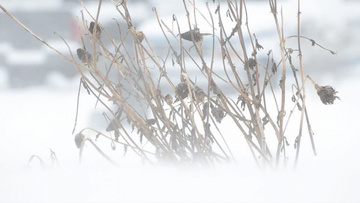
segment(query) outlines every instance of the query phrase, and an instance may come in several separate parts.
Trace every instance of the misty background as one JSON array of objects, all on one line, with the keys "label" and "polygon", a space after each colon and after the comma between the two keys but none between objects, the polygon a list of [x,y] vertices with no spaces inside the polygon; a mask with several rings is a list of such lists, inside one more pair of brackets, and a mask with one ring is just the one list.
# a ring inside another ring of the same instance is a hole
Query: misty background
[{"label": "misty background", "polygon": [[[0,188],[3,192],[0,196],[0,201],[52,202],[57,201],[112,201],[145,202],[149,201],[230,202],[250,201],[255,202],[273,201],[284,202],[338,202],[360,202],[360,197],[358,183],[360,179],[359,118],[360,108],[359,83],[360,73],[360,1],[356,0],[302,0],[301,5],[301,33],[327,48],[336,52],[336,56],[304,40],[302,46],[305,72],[322,85],[332,85],[338,90],[341,101],[336,101],[333,106],[324,106],[317,97],[315,90],[309,85],[307,104],[311,114],[319,155],[315,157],[305,151],[295,175],[289,169],[274,174],[267,171],[255,172],[254,163],[239,163],[236,167],[220,166],[209,171],[200,169],[197,173],[168,169],[156,170],[152,168],[139,169],[140,162],[132,161],[121,169],[103,168],[107,164],[94,157],[85,156],[85,168],[78,165],[78,153],[71,133],[74,126],[77,93],[80,77],[73,64],[64,60],[32,36],[1,11],[0,16],[0,110],[1,114],[0,137]],[[78,19],[83,9],[77,0],[0,0],[1,4],[25,25],[65,55],[69,55],[68,49],[63,42],[54,32],[64,37],[74,53],[81,45],[78,27]],[[185,18],[182,1],[171,1],[171,7],[168,0],[127,0],[136,29],[143,31],[156,50],[161,53],[163,39],[154,15],[152,8],[156,7],[161,19],[170,23],[174,13],[180,19]],[[266,0],[248,1],[249,24],[264,49],[263,56],[270,49],[278,48],[274,23]],[[101,115],[103,111],[100,107],[95,107],[96,100],[82,92],[77,130],[92,125],[102,130],[106,128],[106,123]],[[277,3],[283,5],[285,35],[296,35],[297,0],[282,0]],[[110,34],[116,35],[117,29],[112,18],[116,17],[120,18],[110,1],[104,0],[100,17],[101,23]],[[47,163],[48,169],[39,169],[35,163],[31,170],[26,167],[29,159],[34,154],[43,158]],[[95,13],[98,5],[97,0],[84,0],[85,4]],[[56,152],[59,163],[51,162],[49,149]],[[289,46],[296,46],[296,41],[288,40]],[[201,31],[206,32],[207,27],[200,24]],[[206,50],[206,38],[204,42]]]}]

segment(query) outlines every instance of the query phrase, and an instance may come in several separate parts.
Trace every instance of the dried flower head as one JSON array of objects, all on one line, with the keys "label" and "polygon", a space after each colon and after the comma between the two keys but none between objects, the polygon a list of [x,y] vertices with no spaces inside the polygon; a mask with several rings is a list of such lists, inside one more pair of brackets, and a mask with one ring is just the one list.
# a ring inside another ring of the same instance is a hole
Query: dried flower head
[{"label": "dried flower head", "polygon": [[241,100],[241,107],[244,112],[246,104],[246,99],[241,95],[239,95],[236,103],[237,105]]},{"label": "dried flower head", "polygon": [[86,51],[80,48],[78,49],[77,50],[77,55],[79,59],[80,59],[83,64],[87,65],[92,63],[92,55]]},{"label": "dried flower head", "polygon": [[275,62],[273,61],[272,60],[272,65],[271,69],[273,74],[276,74],[277,70],[277,66]]},{"label": "dried flower head", "polygon": [[263,46],[262,46],[259,44],[257,38],[256,41],[256,48],[259,52],[261,49],[264,49]]},{"label": "dried flower head", "polygon": [[187,82],[182,82],[178,84],[176,88],[176,94],[179,98],[184,99],[187,97],[188,97],[189,91],[188,92],[188,87],[186,83]]},{"label": "dried flower head", "polygon": [[168,93],[165,97],[165,102],[170,106],[173,102],[173,97],[169,94]]},{"label": "dried flower head", "polygon": [[219,123],[221,123],[222,119],[226,116],[226,112],[221,108],[219,107],[215,107],[211,105],[211,113],[215,118],[215,120]]},{"label": "dried flower head", "polygon": [[154,119],[147,119],[146,122],[148,125],[154,125],[156,122],[156,120]]},{"label": "dried flower head", "polygon": [[75,143],[78,149],[79,148],[80,148],[82,144],[82,142],[83,142],[85,138],[83,134],[80,133],[76,135],[75,138]]},{"label": "dried flower head", "polygon": [[319,96],[321,100],[325,105],[332,104],[334,103],[335,99],[340,99],[337,95],[336,97],[336,93],[338,93],[334,88],[328,85],[326,86],[320,86],[316,84],[315,87]]},{"label": "dried flower head", "polygon": [[140,43],[142,42],[145,37],[144,33],[141,31],[140,31],[136,33],[136,36]]},{"label": "dried flower head", "polygon": [[194,96],[195,96],[194,99],[196,99],[197,102],[203,102],[206,95],[202,89],[196,86],[193,90]]},{"label": "dried flower head", "polygon": [[210,85],[210,90],[215,94],[218,96],[222,95],[221,94],[221,91],[217,85],[216,85],[214,81],[212,81]]},{"label": "dried flower head", "polygon": [[[202,112],[203,115],[202,120],[206,120],[205,119],[209,112],[209,102],[205,102],[207,103],[204,103],[203,107]],[[212,105],[211,103],[210,105]]]},{"label": "dried flower head", "polygon": [[257,63],[255,59],[251,58],[249,58],[245,63],[245,71],[247,67],[248,68],[253,69],[256,65]]},{"label": "dried flower head", "polygon": [[99,39],[101,35],[101,30],[99,25],[97,23],[96,26],[96,31],[95,28],[95,23],[93,20],[90,24],[89,31],[92,35]]},{"label": "dried flower head", "polygon": [[114,131],[119,128],[120,128],[120,124],[118,120],[119,119],[112,119],[110,123],[108,125],[106,129],[106,132],[109,132]]},{"label": "dried flower head", "polygon": [[253,35],[255,39],[256,48],[259,52],[261,49],[265,49],[258,43],[258,39],[256,37],[255,32]]}]

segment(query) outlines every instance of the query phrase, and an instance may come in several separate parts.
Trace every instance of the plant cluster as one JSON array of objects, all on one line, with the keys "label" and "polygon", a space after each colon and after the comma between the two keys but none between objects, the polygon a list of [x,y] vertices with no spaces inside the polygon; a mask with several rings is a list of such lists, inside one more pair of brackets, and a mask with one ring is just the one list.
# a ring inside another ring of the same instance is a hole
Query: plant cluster
[{"label": "plant cluster", "polygon": [[[248,23],[247,5],[245,0],[229,0],[219,3],[207,3],[203,10],[198,9],[195,0],[182,0],[187,20],[187,30],[182,31],[175,13],[172,19],[172,26],[165,23],[158,14],[156,8],[151,9],[158,23],[159,31],[166,42],[162,45],[167,51],[166,56],[158,56],[152,45],[148,40],[145,33],[136,29],[125,1],[114,2],[114,7],[119,13],[115,21],[119,31],[118,36],[111,36],[98,20],[103,0],[99,0],[98,12],[94,14],[89,12],[85,4],[80,0],[85,11],[79,19],[79,28],[83,45],[76,50],[76,55],[70,50],[72,58],[64,58],[72,62],[80,74],[81,87],[96,98],[107,110],[103,113],[109,124],[104,133],[91,128],[83,129],[75,135],[75,142],[82,155],[84,143],[91,143],[106,159],[111,160],[88,134],[92,131],[96,133],[96,139],[107,138],[111,144],[111,148],[115,150],[119,145],[123,146],[125,152],[131,150],[145,161],[153,163],[157,160],[173,163],[200,163],[209,164],[237,159],[231,150],[237,144],[229,143],[229,125],[232,133],[243,138],[247,144],[255,162],[259,165],[278,165],[281,160],[287,161],[286,149],[290,146],[288,140],[293,139],[296,150],[295,163],[297,163],[304,127],[308,130],[314,155],[316,151],[305,98],[305,84],[308,79],[313,82],[319,96],[324,104],[333,104],[337,92],[330,86],[320,86],[305,74],[302,62],[301,39],[307,39],[315,46],[325,49],[311,39],[301,36],[300,31],[300,0],[298,2],[298,34],[285,38],[282,25],[282,15],[276,0],[269,0],[269,8],[274,19],[274,27],[278,35],[279,48],[281,55],[279,59],[274,58],[271,49],[266,55],[267,60],[264,64],[258,60],[260,51],[264,49],[251,29]],[[298,136],[287,135],[287,128],[297,109],[299,118]],[[199,17],[206,19],[212,33],[200,33],[200,25],[196,22]],[[286,40],[291,38],[297,40],[297,48],[287,48]],[[176,80],[167,72],[171,67],[179,70]],[[208,55],[204,54],[204,37],[210,40]],[[189,74],[189,68],[199,71],[196,76]],[[234,27],[226,27],[224,21],[231,21]],[[92,19],[89,24],[84,17],[85,13]],[[291,57],[296,57],[300,64],[294,64]],[[104,45],[105,40],[111,43],[111,48]],[[290,88],[293,93],[290,97],[286,96]],[[202,88],[198,81],[203,81],[206,85]],[[121,27],[124,23],[126,26],[125,33]],[[210,8],[209,4],[215,5],[214,9]],[[164,87],[168,87],[168,92],[164,92]],[[186,44],[192,43],[190,49]],[[292,109],[288,114],[286,109]],[[222,55],[217,58],[216,53]],[[250,46],[245,42],[250,41]],[[47,46],[52,47],[43,41]]]}]

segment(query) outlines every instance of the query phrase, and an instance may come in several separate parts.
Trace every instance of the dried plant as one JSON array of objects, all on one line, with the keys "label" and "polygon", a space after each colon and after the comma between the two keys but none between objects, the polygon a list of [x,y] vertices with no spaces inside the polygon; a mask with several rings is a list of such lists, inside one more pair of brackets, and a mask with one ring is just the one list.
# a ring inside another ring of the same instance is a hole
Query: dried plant
[{"label": "dried plant", "polygon": [[[305,77],[300,39],[309,39],[311,43],[334,54],[336,53],[323,47],[311,39],[301,36],[300,0],[298,2],[297,34],[285,38],[281,20],[282,13],[276,0],[269,0],[269,7],[272,14],[280,48],[280,58],[273,57],[272,51],[262,53],[264,47],[260,45],[261,37],[251,32],[245,1],[228,0],[223,3],[214,4],[216,8],[211,10],[208,2],[202,11],[195,6],[195,1],[182,0],[189,27],[186,32],[181,32],[177,16],[173,15],[172,26],[164,22],[158,14],[156,8],[152,9],[160,30],[167,43],[162,46],[168,50],[166,56],[158,56],[143,31],[135,29],[126,0],[113,4],[118,13],[116,24],[119,28],[118,36],[111,36],[98,20],[102,2],[100,0],[97,13],[90,13],[84,3],[80,0],[84,8],[84,12],[80,18],[79,29],[87,31],[81,34],[83,46],[76,50],[79,60],[74,58],[70,49],[71,58],[67,58],[28,29],[0,5],[4,11],[36,38],[74,64],[81,77],[80,84],[87,92],[95,97],[107,110],[104,114],[109,123],[105,133],[89,128],[81,130],[75,137],[76,146],[80,149],[80,158],[86,141],[90,142],[107,160],[113,162],[95,142],[102,138],[110,141],[112,150],[116,150],[118,145],[122,145],[126,154],[129,148],[146,162],[153,163],[158,160],[173,163],[194,163],[211,164],[224,161],[236,161],[236,156],[232,152],[237,143],[230,143],[229,134],[243,137],[256,163],[261,166],[276,166],[289,160],[289,141],[293,140],[296,151],[294,164],[298,162],[300,146],[304,127],[308,130],[313,151],[316,156],[316,150],[305,98],[305,83],[309,77]],[[324,104],[333,104],[337,93],[332,87],[315,85],[318,94]],[[300,122],[296,137],[286,129],[291,122]],[[180,82],[174,83],[175,78],[166,71],[172,68],[179,70]],[[287,48],[286,41],[292,39],[298,40],[297,47]],[[198,25],[196,19],[200,16],[207,19],[208,25]],[[209,55],[204,54],[203,46],[204,36],[208,38],[207,48]],[[212,33],[200,33],[200,26],[206,26],[211,29]],[[299,121],[291,119],[296,108],[299,112]],[[195,76],[186,71],[190,67],[200,73]],[[93,20],[88,29],[84,14]],[[268,57],[265,64],[258,60],[259,55]],[[191,42],[192,51],[183,43],[183,39]],[[251,43],[250,47],[244,43],[247,36]],[[299,64],[292,64],[295,53]],[[122,24],[126,24],[126,32],[121,32]],[[199,81],[206,83],[205,88],[198,85]],[[91,132],[97,134],[94,142],[91,136]],[[290,89],[293,93],[292,97],[286,96]],[[225,27],[226,22],[231,22],[232,27]],[[109,42],[111,48],[105,46],[103,42]],[[130,41],[132,45],[127,45],[124,41]],[[220,53],[221,57],[216,57],[215,52]],[[91,47],[84,47],[88,41]]]},{"label": "dried plant", "polygon": [[329,85],[324,86],[320,86],[314,82],[314,81],[309,75],[308,77],[314,85],[314,86],[317,91],[317,93],[321,100],[325,105],[332,104],[333,104],[336,99],[341,99],[335,94],[339,93],[331,86]]}]

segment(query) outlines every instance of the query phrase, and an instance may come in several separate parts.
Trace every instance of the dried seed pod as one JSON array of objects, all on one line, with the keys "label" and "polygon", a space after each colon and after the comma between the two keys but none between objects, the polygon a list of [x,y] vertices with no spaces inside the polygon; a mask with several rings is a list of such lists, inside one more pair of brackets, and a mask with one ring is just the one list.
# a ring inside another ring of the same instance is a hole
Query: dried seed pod
[{"label": "dried seed pod", "polygon": [[255,59],[251,58],[249,58],[245,63],[245,71],[247,67],[248,68],[253,69],[256,65],[257,63]]},{"label": "dried seed pod", "polygon": [[222,119],[226,116],[226,113],[222,108],[218,107],[211,106],[211,112],[213,116],[214,116],[216,121],[219,123],[221,123]]},{"label": "dried seed pod", "polygon": [[272,67],[271,69],[273,74],[276,74],[277,70],[277,66],[275,62],[273,60],[272,64],[273,62]]},{"label": "dried seed pod", "polygon": [[145,37],[144,33],[141,31],[140,31],[136,33],[136,36],[140,43],[142,42]]},{"label": "dried seed pod", "polygon": [[156,122],[156,120],[154,119],[147,119],[146,122],[148,125],[154,125]]},{"label": "dried seed pod", "polygon": [[80,148],[82,144],[83,140],[84,142],[85,136],[82,134],[80,133],[76,135],[75,138],[75,143],[78,149],[79,148]]},{"label": "dried seed pod", "polygon": [[203,37],[203,36],[200,32],[198,28],[193,29],[195,30],[191,30],[181,34],[181,38],[186,39],[184,40],[192,41],[192,36],[190,35],[193,35],[194,42],[197,42],[202,41]]},{"label": "dried seed pod", "polygon": [[96,30],[95,27],[95,23],[93,20],[90,24],[89,31],[92,35],[99,39],[101,35],[101,30],[99,25],[97,23],[96,26]]},{"label": "dried seed pod", "polygon": [[236,103],[237,105],[241,100],[241,107],[244,112],[246,104],[246,99],[241,95],[239,95]]},{"label": "dried seed pod", "polygon": [[266,116],[262,118],[263,126],[264,128],[265,126],[269,121],[269,120],[268,116]]},{"label": "dried seed pod", "polygon": [[93,60],[92,59],[92,55],[86,51],[80,48],[78,48],[77,51],[77,55],[78,57],[84,65],[88,65],[91,64]]},{"label": "dried seed pod", "polygon": [[106,129],[106,132],[116,131],[115,130],[120,128],[120,125],[118,119],[113,119],[109,124]]},{"label": "dried seed pod", "polygon": [[[209,104],[207,101],[203,106],[202,112],[203,114],[202,120],[206,120],[205,119],[209,112]],[[211,106],[213,105],[211,104],[210,104]]]},{"label": "dried seed pod", "polygon": [[162,96],[161,89],[156,89],[156,96],[159,101]]},{"label": "dried seed pod", "polygon": [[216,85],[214,81],[212,81],[210,85],[210,89],[212,92],[218,96],[221,96],[221,91],[217,85]]},{"label": "dried seed pod", "polygon": [[193,90],[194,95],[195,95],[194,99],[196,99],[196,101],[201,103],[202,102],[203,102],[206,95],[202,89],[196,86]]},{"label": "dried seed pod", "polygon": [[261,49],[264,49],[258,42],[257,38],[256,41],[256,48],[259,52]]},{"label": "dried seed pod", "polygon": [[169,94],[168,93],[165,97],[165,100],[166,102],[169,106],[172,105],[173,101],[173,97]]},{"label": "dried seed pod", "polygon": [[333,104],[335,100],[336,99],[340,99],[337,95],[336,97],[336,93],[338,93],[334,88],[328,85],[326,86],[320,86],[316,84],[315,83],[315,87],[319,96],[321,100],[325,105],[329,104]]},{"label": "dried seed pod", "polygon": [[181,82],[181,84],[180,82],[176,88],[176,94],[179,98],[184,99],[187,97],[188,97],[189,91],[188,92],[188,87],[186,83],[187,82]]},{"label": "dried seed pod", "polygon": [[285,78],[287,77],[283,76],[282,76],[279,82],[279,86],[282,90],[283,87],[285,87]]},{"label": "dried seed pod", "polygon": [[253,35],[255,39],[256,48],[259,52],[261,49],[265,49],[258,43],[258,39],[256,37],[255,32]]}]

